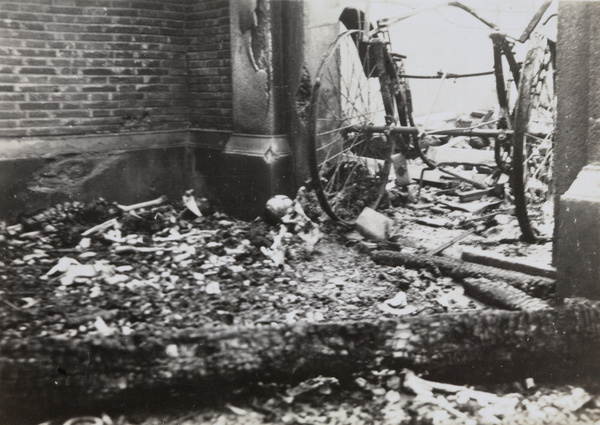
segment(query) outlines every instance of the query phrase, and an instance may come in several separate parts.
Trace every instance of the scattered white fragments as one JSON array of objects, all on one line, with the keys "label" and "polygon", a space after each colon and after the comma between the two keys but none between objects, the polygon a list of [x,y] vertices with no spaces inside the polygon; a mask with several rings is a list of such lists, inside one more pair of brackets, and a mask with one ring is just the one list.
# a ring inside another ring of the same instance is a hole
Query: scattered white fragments
[{"label": "scattered white fragments", "polygon": [[72,285],[76,278],[90,278],[102,275],[106,277],[111,277],[114,273],[114,267],[103,260],[98,261],[93,264],[81,264],[76,260],[69,257],[63,257],[58,262],[51,270],[47,272],[46,276],[51,276],[57,273],[64,273],[60,278],[60,281],[63,286],[67,286]]},{"label": "scattered white fragments", "polygon": [[279,234],[274,237],[274,242],[269,248],[261,247],[261,251],[265,256],[269,257],[274,264],[278,267],[282,267],[285,261],[286,247],[283,242],[283,238],[287,236],[290,237],[292,236],[284,225],[281,225]]},{"label": "scattered white fragments", "polygon": [[165,352],[167,355],[168,356],[172,358],[176,358],[179,357],[179,350],[177,345],[175,344],[170,344],[166,347]]},{"label": "scattered white fragments", "polygon": [[183,195],[182,200],[183,202],[186,207],[187,208],[198,217],[202,217],[203,216],[197,205],[195,198],[192,194],[193,190],[189,190]]},{"label": "scattered white fragments", "polygon": [[210,295],[217,295],[221,293],[219,282],[215,281],[212,281],[207,284],[205,288],[205,292]]},{"label": "scattered white fragments", "polygon": [[403,291],[399,291],[394,297],[385,301],[385,303],[394,308],[402,308],[407,306],[407,297],[405,292]]},{"label": "scattered white fragments", "polygon": [[98,316],[94,322],[94,326],[96,329],[101,335],[106,337],[111,336],[116,332],[114,328],[108,326],[102,318],[102,317]]},{"label": "scattered white fragments", "polygon": [[284,195],[276,195],[268,200],[265,206],[265,218],[272,222],[282,224],[279,234],[275,236],[273,245],[269,248],[261,247],[261,251],[267,256],[270,257],[277,266],[283,265],[286,252],[286,248],[283,242],[284,238],[291,238],[294,234],[304,241],[303,249],[307,254],[311,254],[314,250],[316,245],[321,239],[323,235],[317,224],[312,221],[305,213],[299,201],[291,199]]}]

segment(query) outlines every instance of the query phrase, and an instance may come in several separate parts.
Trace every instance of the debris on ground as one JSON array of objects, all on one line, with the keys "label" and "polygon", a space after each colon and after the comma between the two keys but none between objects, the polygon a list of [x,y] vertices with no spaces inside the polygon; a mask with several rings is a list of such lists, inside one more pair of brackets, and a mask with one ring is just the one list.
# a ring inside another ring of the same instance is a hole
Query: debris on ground
[{"label": "debris on ground", "polygon": [[[302,187],[294,198],[278,194],[266,202],[263,216],[247,223],[216,211],[209,201],[189,191],[173,202],[164,197],[127,206],[100,200],[88,203],[68,202],[0,227],[0,343],[37,337],[99,342],[122,336],[143,340],[187,329],[202,331],[239,326],[259,328],[281,324],[349,321],[464,312],[497,308],[542,310],[552,305],[553,275],[535,276],[461,261],[464,252],[481,251],[519,264],[533,261],[550,271],[551,239],[532,245],[522,243],[507,181],[492,174],[493,144],[487,139],[468,137],[438,137],[431,134],[421,141],[424,149],[460,178],[430,169],[418,159],[394,158],[400,175],[377,211],[365,208],[354,229],[330,221],[320,208],[314,193]],[[591,424],[600,420],[600,389],[588,383],[546,384],[529,379],[511,383],[490,383],[477,388],[433,382],[412,372],[382,369],[355,375],[349,382],[332,376],[311,376],[294,383],[259,382],[222,395],[213,407],[192,402],[172,409],[155,406],[138,411],[90,412],[90,416],[69,415],[46,423],[50,425],[208,424],[313,423],[345,424],[486,423],[570,423]],[[476,126],[489,120],[488,110],[448,119],[442,125]],[[173,345],[164,350],[167,360],[181,357],[180,347]],[[475,188],[468,180],[486,188]]]}]

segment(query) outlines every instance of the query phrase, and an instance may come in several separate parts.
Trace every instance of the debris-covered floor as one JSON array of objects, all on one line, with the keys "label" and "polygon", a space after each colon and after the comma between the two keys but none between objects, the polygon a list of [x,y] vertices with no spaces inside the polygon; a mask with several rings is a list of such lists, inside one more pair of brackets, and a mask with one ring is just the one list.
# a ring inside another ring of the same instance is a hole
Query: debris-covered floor
[{"label": "debris-covered floor", "polygon": [[[3,253],[0,272],[2,343],[34,337],[108,341],[115,335],[158,338],[181,329],[219,329],[234,325],[262,327],[280,323],[340,321],[492,308],[465,295],[461,283],[433,271],[376,265],[368,253],[380,248],[424,254],[465,232],[479,215],[442,209],[437,202],[399,205],[382,211],[394,221],[391,238],[383,244],[364,240],[359,233],[327,221],[318,226],[293,213],[287,227],[260,219],[245,223],[211,210],[205,202],[189,196],[181,203],[168,203],[164,199],[132,209],[105,202],[63,204],[3,228],[0,242]],[[51,424],[123,424],[334,423],[557,423],[596,423],[600,418],[600,398],[592,382],[558,386],[537,384],[533,379],[476,388],[439,386],[419,379],[409,371],[376,370],[356,374],[351,382],[340,383],[335,377],[319,376],[300,383],[255,383],[204,403],[194,400],[174,405],[171,400],[104,412],[87,412],[95,416],[68,421],[69,411],[48,419]],[[509,213],[491,216],[486,225],[444,250],[444,255],[458,257],[463,248],[481,248],[511,257],[522,257],[548,264],[552,244],[527,245],[518,241],[518,226]],[[317,219],[316,207],[305,194],[297,204]],[[438,189],[423,188],[422,199],[426,200]],[[497,211],[510,206],[499,205]],[[2,412],[10,418],[13,412]]]},{"label": "debris-covered floor", "polygon": [[[392,221],[384,242],[365,238],[365,233],[332,222],[323,215],[312,194],[301,189],[295,201],[279,197],[264,216],[246,223],[214,210],[208,201],[186,194],[181,202],[169,202],[165,197],[129,207],[103,201],[62,204],[0,227],[0,350],[18,340],[26,347],[28,341],[68,341],[73,344],[110,344],[113,339],[134,341],[136,345],[188,331],[211,333],[240,327],[247,329],[306,323],[344,322],[505,308],[518,309],[519,305],[491,303],[465,291],[467,281],[434,267],[387,266],[372,260],[372,253],[384,250],[424,258],[447,258],[457,261],[500,257],[522,272],[524,264],[546,283],[542,291],[529,288],[525,306],[551,305],[551,238],[530,245],[520,241],[519,227],[509,197],[493,192],[470,198],[468,185],[448,180],[438,174],[428,172],[421,191],[415,183],[402,190],[392,188],[379,212]],[[50,413],[14,412],[0,406],[1,420],[18,424],[89,425],[166,424],[172,425],[277,423],[290,424],[572,424],[600,423],[600,389],[593,380],[574,377],[569,383],[539,382],[526,375],[514,381],[472,386],[450,385],[422,379],[409,370],[374,369],[356,371],[350,379],[321,375],[292,382],[254,382],[221,392],[201,389],[154,396],[133,404],[124,402],[108,409],[91,407]],[[455,169],[472,179],[483,178],[476,167]],[[489,147],[475,146],[483,162],[491,159]],[[177,346],[168,346],[165,355],[176,360],[179,355]],[[69,371],[51,363],[49,369],[68,378]],[[471,150],[472,140],[454,140],[452,149],[461,143]],[[412,175],[419,175],[418,163],[407,164]],[[483,282],[501,287],[492,274]]]}]

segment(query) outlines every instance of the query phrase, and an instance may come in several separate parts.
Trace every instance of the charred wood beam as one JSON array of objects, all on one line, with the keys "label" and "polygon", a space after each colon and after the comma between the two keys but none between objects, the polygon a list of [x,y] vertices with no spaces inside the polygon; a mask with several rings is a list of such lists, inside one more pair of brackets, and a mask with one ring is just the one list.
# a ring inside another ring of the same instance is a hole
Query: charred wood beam
[{"label": "charred wood beam", "polygon": [[245,385],[252,381],[290,381],[320,374],[348,378],[356,372],[372,369],[391,368],[399,370],[405,368],[427,374],[431,379],[448,380],[465,384],[486,380],[507,381],[532,377],[538,380],[554,380],[565,377],[598,375],[600,368],[600,306],[597,302],[543,310],[514,312],[490,310],[465,313],[409,317],[393,320],[365,321],[340,323],[302,324],[221,330],[203,333],[188,331],[162,339],[139,339],[121,336],[94,341],[76,342],[64,339],[36,338],[3,341],[0,347],[0,413],[34,403],[38,408],[83,405],[94,406],[106,400],[123,401],[125,394],[162,391],[167,395],[172,388],[184,388],[188,391],[203,391],[225,384]]},{"label": "charred wood beam", "polygon": [[445,257],[433,257],[403,252],[381,250],[383,251],[376,251],[371,254],[373,261],[379,264],[391,266],[401,266],[418,269],[429,269],[447,276],[460,280],[471,277],[476,278],[481,277],[505,282],[530,295],[541,298],[548,298],[554,292],[555,281],[549,278],[532,276],[519,272],[504,270]]},{"label": "charred wood beam", "polygon": [[462,283],[466,294],[486,304],[508,310],[527,310],[529,311],[547,309],[551,306],[544,301],[526,294],[522,291],[504,282],[491,282],[490,280],[482,278],[466,278]]}]

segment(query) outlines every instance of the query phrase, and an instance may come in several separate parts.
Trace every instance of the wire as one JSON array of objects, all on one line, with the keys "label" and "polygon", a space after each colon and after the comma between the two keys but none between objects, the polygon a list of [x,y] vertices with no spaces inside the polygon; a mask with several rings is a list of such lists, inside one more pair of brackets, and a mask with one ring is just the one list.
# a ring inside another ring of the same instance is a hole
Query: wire
[{"label": "wire", "polygon": [[403,75],[404,78],[415,79],[443,79],[441,78],[451,79],[466,78],[482,76],[493,75],[495,71],[488,71],[484,72],[464,74],[458,74],[446,73],[448,74],[439,73],[436,75],[427,76],[425,75]]},{"label": "wire", "polygon": [[[440,16],[443,20],[452,25],[460,28],[485,31],[489,32],[491,30],[484,26],[465,25],[456,23],[456,22],[449,19],[441,12],[439,8],[434,9]],[[519,27],[514,27],[512,28],[508,27],[504,27],[500,29],[504,32],[515,31],[523,31],[523,26]]]},{"label": "wire", "polygon": [[434,98],[429,111],[421,128],[417,137],[419,139],[425,135],[426,133],[426,129],[429,122],[430,116],[431,116],[436,103],[437,103],[443,85],[445,81],[447,76],[447,72],[444,72],[441,79],[437,92]]}]

